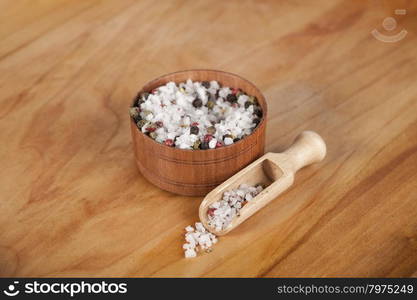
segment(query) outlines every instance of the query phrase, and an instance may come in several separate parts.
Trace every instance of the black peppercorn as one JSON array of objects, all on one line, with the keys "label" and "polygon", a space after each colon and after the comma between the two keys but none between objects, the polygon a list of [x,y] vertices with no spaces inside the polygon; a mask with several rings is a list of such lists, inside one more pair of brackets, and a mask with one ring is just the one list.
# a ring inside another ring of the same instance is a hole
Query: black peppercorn
[{"label": "black peppercorn", "polygon": [[257,106],[254,110],[254,114],[258,116],[260,118],[262,118],[262,110],[258,107]]},{"label": "black peppercorn", "polygon": [[254,125],[255,123],[257,127],[258,126],[260,122],[260,119],[259,118],[255,118],[253,121]]},{"label": "black peppercorn", "polygon": [[195,108],[199,108],[202,107],[203,103],[201,99],[197,98],[192,102],[192,104]]},{"label": "black peppercorn", "polygon": [[133,118],[135,122],[136,123],[137,123],[143,119],[139,116],[141,115],[139,115],[134,117]]},{"label": "black peppercorn", "polygon": [[237,102],[237,98],[236,95],[232,94],[229,94],[226,98],[227,101],[231,103],[235,103]]},{"label": "black peppercorn", "polygon": [[241,139],[237,138],[234,138],[236,139],[233,139],[234,144],[235,143],[239,141]]},{"label": "black peppercorn", "polygon": [[142,104],[146,99],[147,101],[147,99],[149,95],[149,93],[145,92],[141,92],[140,94],[139,92],[135,98],[134,102],[134,106],[138,106],[139,108],[140,104]]},{"label": "black peppercorn", "polygon": [[219,91],[221,90],[217,90],[215,94],[215,99],[217,99],[221,96],[219,96]]},{"label": "black peppercorn", "polygon": [[135,107],[137,106],[138,108],[142,102],[143,104],[143,99],[142,101],[141,96],[139,93],[135,98],[133,104],[134,108]]},{"label": "black peppercorn", "polygon": [[209,149],[209,143],[207,141],[203,141],[200,146],[200,147],[202,150],[206,150]]},{"label": "black peppercorn", "polygon": [[196,126],[191,126],[190,129],[190,134],[192,134],[197,135],[199,132],[199,128]]},{"label": "black peppercorn", "polygon": [[208,81],[202,81],[201,83],[203,87],[207,88],[206,89],[210,88],[210,82]]},{"label": "black peppercorn", "polygon": [[246,101],[244,107],[245,105],[245,109],[248,109],[250,105],[252,105],[254,104],[249,101]]},{"label": "black peppercorn", "polygon": [[145,92],[144,91],[141,95],[143,100],[147,100],[150,94],[151,93]]}]

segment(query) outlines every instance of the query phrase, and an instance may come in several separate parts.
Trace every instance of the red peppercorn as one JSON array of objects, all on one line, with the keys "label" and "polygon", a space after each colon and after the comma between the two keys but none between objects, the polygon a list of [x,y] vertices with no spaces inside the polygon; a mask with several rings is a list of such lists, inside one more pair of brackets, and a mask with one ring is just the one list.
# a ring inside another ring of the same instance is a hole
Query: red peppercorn
[{"label": "red peppercorn", "polygon": [[214,215],[214,211],[217,209],[213,208],[209,208],[207,212],[208,215],[213,217]]},{"label": "red peppercorn", "polygon": [[165,145],[172,147],[174,145],[174,141],[171,139],[166,139],[164,142]]},{"label": "red peppercorn", "polygon": [[224,145],[222,143],[218,141],[216,144],[216,148],[222,147]]},{"label": "red peppercorn", "polygon": [[204,142],[208,142],[214,137],[212,135],[208,134],[207,133],[204,137]]},{"label": "red peppercorn", "polygon": [[232,88],[232,94],[235,95],[241,90],[237,88]]},{"label": "red peppercorn", "polygon": [[190,125],[193,126],[198,126],[200,124],[198,122],[194,122]]},{"label": "red peppercorn", "polygon": [[147,127],[146,130],[148,132],[153,132],[157,129],[154,127]]}]

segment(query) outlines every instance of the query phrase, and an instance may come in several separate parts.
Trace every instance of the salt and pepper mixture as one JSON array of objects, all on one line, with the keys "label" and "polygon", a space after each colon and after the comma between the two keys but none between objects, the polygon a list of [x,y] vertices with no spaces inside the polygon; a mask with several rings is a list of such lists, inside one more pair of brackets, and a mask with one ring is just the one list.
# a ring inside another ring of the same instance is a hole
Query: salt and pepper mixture
[{"label": "salt and pepper mixture", "polygon": [[[326,146],[324,141],[317,133],[310,131],[303,131],[295,140],[291,147],[282,153],[268,153],[258,159],[223,183],[206,195],[199,208],[200,223],[196,223],[196,227],[214,241],[207,244],[204,236],[201,249],[209,249],[217,240],[216,236],[224,235],[236,227],[282,193],[293,184],[295,173],[300,169],[313,163],[322,161],[326,154]],[[199,234],[186,233],[190,236],[194,238],[195,249],[199,244]],[[185,257],[196,257],[196,252],[192,253],[186,249]],[[184,249],[188,248],[184,244]]]}]

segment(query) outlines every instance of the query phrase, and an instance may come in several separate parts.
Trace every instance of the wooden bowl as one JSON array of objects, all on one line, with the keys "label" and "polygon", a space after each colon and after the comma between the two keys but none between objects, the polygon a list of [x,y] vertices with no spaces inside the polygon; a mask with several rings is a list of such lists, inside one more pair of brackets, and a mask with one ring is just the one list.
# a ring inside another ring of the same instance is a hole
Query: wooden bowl
[{"label": "wooden bowl", "polygon": [[231,145],[215,149],[203,150],[185,150],[167,146],[159,143],[140,131],[131,117],[131,129],[135,158],[139,169],[145,178],[155,185],[167,191],[177,194],[191,196],[200,196],[205,195],[215,187],[264,154],[265,135],[267,111],[267,105],[264,97],[257,87],[247,80],[237,75],[221,71],[211,70],[189,70],[168,74],[158,78],[146,84],[140,92],[148,92],[171,81],[179,83],[190,79],[194,81],[205,81],[216,80],[224,86],[239,88],[250,95],[256,96],[263,111],[263,116],[258,126],[250,135]]}]

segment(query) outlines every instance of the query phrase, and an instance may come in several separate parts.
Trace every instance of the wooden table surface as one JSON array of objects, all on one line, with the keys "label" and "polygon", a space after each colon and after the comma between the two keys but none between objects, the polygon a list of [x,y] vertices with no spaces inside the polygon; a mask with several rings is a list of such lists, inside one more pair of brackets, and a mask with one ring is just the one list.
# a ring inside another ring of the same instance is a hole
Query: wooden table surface
[{"label": "wooden table surface", "polygon": [[[417,13],[416,7],[407,7],[406,15],[395,15],[393,10],[407,1],[239,1],[140,1],[2,0],[0,8],[0,276],[391,276],[415,276],[417,269]],[[198,220],[198,207],[202,198],[178,196],[158,189],[142,177],[134,163],[127,108],[136,91],[149,80],[169,72],[191,68],[214,68],[237,73],[254,82],[263,92],[269,104],[266,150],[279,151],[287,147],[296,135],[306,128],[319,132],[328,143],[328,155],[322,163],[299,171],[293,187],[220,241],[212,253],[184,260],[182,248],[184,227]],[[405,38],[394,43],[379,41],[370,34],[375,27],[383,34],[382,20],[391,15],[399,22],[390,36],[405,28],[408,32]]]}]

